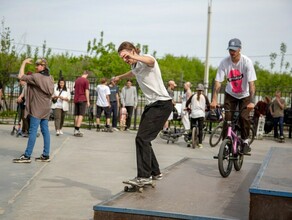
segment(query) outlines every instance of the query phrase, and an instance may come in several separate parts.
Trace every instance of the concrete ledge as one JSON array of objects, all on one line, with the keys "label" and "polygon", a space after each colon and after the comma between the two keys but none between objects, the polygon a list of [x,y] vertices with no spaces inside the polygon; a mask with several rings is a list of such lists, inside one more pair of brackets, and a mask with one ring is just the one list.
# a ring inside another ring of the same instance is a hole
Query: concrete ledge
[{"label": "concrete ledge", "polygon": [[291,177],[292,169],[292,149],[286,148],[276,148],[271,148],[263,162],[260,169],[249,190],[250,194],[250,219],[292,219],[292,175]]},{"label": "concrete ledge", "polygon": [[227,179],[220,176],[218,169],[217,161],[210,157],[210,159],[194,158],[186,158],[180,161],[163,171],[165,177],[160,181],[156,181],[156,188],[146,187],[142,193],[121,192],[109,200],[101,203],[93,207],[94,213],[94,220],[103,219],[115,220],[118,219],[145,219],[149,220],[176,219],[248,219],[249,213],[249,188],[259,169],[260,165],[252,163],[245,163],[244,168],[239,172],[235,172]]},{"label": "concrete ledge", "polygon": [[210,217],[202,216],[196,216],[179,213],[164,212],[158,211],[146,210],[138,209],[122,208],[112,207],[99,205],[94,207],[94,220],[102,219],[113,220],[123,219],[132,220],[165,220],[179,220],[183,219],[188,220],[199,219],[204,220],[219,219],[223,219],[221,218]]}]

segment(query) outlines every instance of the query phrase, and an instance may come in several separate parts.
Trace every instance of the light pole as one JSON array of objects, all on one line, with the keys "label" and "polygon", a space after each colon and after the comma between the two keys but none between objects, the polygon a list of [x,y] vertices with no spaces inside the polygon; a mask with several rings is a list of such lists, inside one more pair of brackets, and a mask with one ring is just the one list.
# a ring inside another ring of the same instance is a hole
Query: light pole
[{"label": "light pole", "polygon": [[205,72],[204,73],[204,84],[205,92],[206,96],[208,94],[209,76],[209,54],[210,36],[210,32],[211,18],[211,14],[212,0],[209,0],[208,3],[208,16],[207,33],[206,51]]}]

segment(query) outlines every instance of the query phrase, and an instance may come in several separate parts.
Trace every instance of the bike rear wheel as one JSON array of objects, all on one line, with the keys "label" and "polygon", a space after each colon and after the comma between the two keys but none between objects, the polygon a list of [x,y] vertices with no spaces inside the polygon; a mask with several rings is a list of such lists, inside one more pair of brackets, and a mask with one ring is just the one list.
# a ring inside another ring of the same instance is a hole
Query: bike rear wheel
[{"label": "bike rear wheel", "polygon": [[[236,171],[240,171],[241,168],[243,163],[244,157],[244,156],[245,155],[241,154],[238,153],[238,156],[237,157],[234,161],[234,167]],[[240,145],[239,147],[238,145],[237,150],[239,152],[240,148]]]},{"label": "bike rear wheel", "polygon": [[255,130],[253,126],[250,126],[249,135],[249,144],[250,146],[253,142],[255,137]]},{"label": "bike rear wheel", "polygon": [[209,143],[211,147],[215,147],[220,141],[222,137],[222,133],[223,127],[222,125],[218,125],[212,132],[209,139]]},{"label": "bike rear wheel", "polygon": [[219,171],[222,177],[228,177],[232,170],[233,161],[231,157],[232,157],[232,145],[231,140],[227,139],[224,139],[220,146],[218,157],[218,165]]},{"label": "bike rear wheel", "polygon": [[192,132],[192,147],[195,148],[197,144],[198,138],[198,127],[193,127]]}]

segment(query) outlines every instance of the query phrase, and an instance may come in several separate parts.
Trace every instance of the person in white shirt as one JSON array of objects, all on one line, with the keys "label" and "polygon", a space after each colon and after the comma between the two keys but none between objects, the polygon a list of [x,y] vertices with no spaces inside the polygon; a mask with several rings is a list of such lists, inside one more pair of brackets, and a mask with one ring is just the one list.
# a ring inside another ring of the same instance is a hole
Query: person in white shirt
[{"label": "person in white shirt", "polygon": [[199,140],[198,147],[201,148],[203,147],[202,142],[203,136],[204,118],[205,118],[206,102],[207,104],[206,99],[203,93],[204,89],[204,87],[202,84],[198,84],[198,86],[196,89],[197,93],[190,97],[188,101],[186,103],[186,107],[190,106],[191,111],[190,115],[191,121],[190,120],[191,126],[191,132],[194,126],[195,128],[196,123],[198,123],[199,133]]},{"label": "person in white shirt", "polygon": [[105,131],[112,132],[111,128],[110,127],[110,115],[111,117],[110,109],[111,105],[110,104],[110,90],[108,86],[107,85],[107,80],[106,78],[102,78],[99,85],[97,86],[96,91],[97,95],[96,108],[96,117],[97,131],[100,131],[100,118],[103,111],[105,111],[104,112],[106,119]]},{"label": "person in white shirt", "polygon": [[130,183],[152,184],[152,179],[161,179],[162,175],[160,171],[159,165],[152,147],[151,141],[154,140],[162,129],[165,122],[173,109],[172,100],[167,91],[164,85],[159,66],[156,60],[153,56],[145,54],[146,55],[140,55],[140,49],[135,47],[131,42],[123,42],[118,49],[119,56],[128,64],[131,65],[131,71],[115,77],[116,82],[117,81],[135,76],[140,87],[146,99],[146,105],[142,114],[138,131],[136,137],[136,148],[137,170],[137,177],[132,180],[129,180]]},{"label": "person in white shirt", "polygon": [[181,98],[182,103],[181,116],[181,120],[183,124],[186,131],[190,130],[190,125],[189,114],[187,110],[186,109],[186,103],[192,95],[191,86],[192,86],[190,82],[185,82],[184,85],[184,93],[182,97]]},{"label": "person in white shirt", "polygon": [[62,128],[64,123],[65,116],[67,112],[69,109],[69,102],[71,98],[71,95],[69,89],[67,89],[65,80],[63,79],[65,78],[60,78],[58,81],[58,83],[54,90],[54,93],[52,99],[52,105],[51,107],[54,111],[54,119],[56,134],[58,136],[63,134]]},{"label": "person in white shirt", "polygon": [[[220,64],[216,74],[215,83],[212,101],[210,107],[214,109],[217,105],[217,97],[221,87],[221,83],[223,82],[226,77],[227,83],[225,91],[225,97],[224,106],[225,110],[229,110],[234,111],[238,107],[239,110],[243,110],[240,116],[239,121],[241,129],[241,137],[244,141],[242,153],[246,154],[251,151],[248,140],[250,127],[249,112],[254,108],[255,104],[255,80],[257,79],[254,67],[252,61],[246,56],[241,53],[241,41],[236,38],[230,40],[228,44],[229,56],[223,59]],[[232,117],[232,112],[225,111],[225,117],[226,121],[231,121]],[[227,123],[224,123],[223,130],[223,137],[225,137],[227,132]]]}]

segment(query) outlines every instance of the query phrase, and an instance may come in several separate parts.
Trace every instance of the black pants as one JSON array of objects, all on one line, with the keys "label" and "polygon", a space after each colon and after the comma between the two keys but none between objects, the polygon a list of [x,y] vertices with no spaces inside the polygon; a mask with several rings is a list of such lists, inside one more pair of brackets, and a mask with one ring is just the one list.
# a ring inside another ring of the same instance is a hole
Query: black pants
[{"label": "black pants", "polygon": [[159,164],[153,151],[151,141],[155,139],[160,131],[162,130],[164,124],[168,118],[170,114],[173,109],[172,100],[166,101],[158,101],[146,106],[142,115],[139,127],[136,138],[136,146],[137,168],[137,177],[141,177],[148,178],[152,175],[156,175],[160,174]]},{"label": "black pants", "polygon": [[127,110],[126,126],[127,129],[130,129],[131,125],[131,121],[133,113],[134,107],[135,106],[125,106],[125,107]]},{"label": "black pants", "polygon": [[[250,103],[250,98],[248,97],[241,99],[237,99],[226,93],[225,92],[225,97],[224,108],[227,110],[236,110],[238,106],[239,111],[240,110],[245,107]],[[244,109],[239,117],[239,125],[241,129],[241,137],[243,140],[248,139],[249,135],[250,126],[249,113],[248,109]],[[232,121],[233,116],[233,112],[225,112],[225,120],[223,128],[223,140],[227,135],[227,125],[226,121]]]},{"label": "black pants", "polygon": [[191,132],[194,126],[195,128],[195,126],[198,121],[199,135],[199,144],[202,144],[203,135],[204,121],[204,117],[201,117],[197,118],[191,118]]}]

